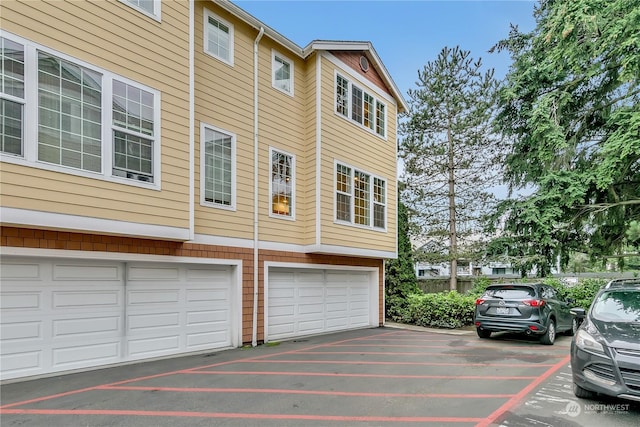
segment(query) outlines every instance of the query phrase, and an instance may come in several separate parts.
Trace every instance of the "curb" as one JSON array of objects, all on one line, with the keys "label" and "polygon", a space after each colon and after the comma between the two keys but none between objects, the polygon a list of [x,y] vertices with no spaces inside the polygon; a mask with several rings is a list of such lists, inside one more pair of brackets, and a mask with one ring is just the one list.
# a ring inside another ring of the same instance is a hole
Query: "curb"
[{"label": "curb", "polygon": [[454,335],[475,335],[475,328],[471,326],[455,329],[444,329],[423,327],[415,325],[396,323],[397,322],[386,321],[383,327],[398,329],[402,329],[414,331],[428,332],[432,333]]}]

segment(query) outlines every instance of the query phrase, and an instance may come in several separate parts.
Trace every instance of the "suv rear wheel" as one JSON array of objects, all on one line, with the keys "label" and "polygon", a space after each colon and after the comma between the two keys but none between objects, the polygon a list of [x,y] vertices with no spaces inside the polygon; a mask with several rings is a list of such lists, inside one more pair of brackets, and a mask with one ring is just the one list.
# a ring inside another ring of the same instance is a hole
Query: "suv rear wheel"
[{"label": "suv rear wheel", "polygon": [[555,341],[556,333],[556,328],[555,321],[551,319],[549,322],[546,333],[545,334],[541,336],[540,341],[542,344],[549,345],[553,345]]},{"label": "suv rear wheel", "polygon": [[476,328],[477,334],[480,338],[490,338],[491,334],[491,331],[485,330],[480,328]]}]

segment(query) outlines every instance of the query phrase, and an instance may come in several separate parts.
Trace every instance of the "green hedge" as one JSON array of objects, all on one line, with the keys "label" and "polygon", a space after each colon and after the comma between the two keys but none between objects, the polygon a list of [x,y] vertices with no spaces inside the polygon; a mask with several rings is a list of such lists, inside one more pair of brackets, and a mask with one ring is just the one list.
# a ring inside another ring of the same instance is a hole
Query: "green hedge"
[{"label": "green hedge", "polygon": [[[491,283],[488,279],[479,278],[465,295],[454,291],[439,293],[415,293],[408,295],[406,299],[396,297],[387,299],[387,312],[391,314],[390,319],[402,323],[428,327],[445,328],[453,329],[473,324],[473,317],[475,309],[475,301]],[[574,286],[567,286],[557,279],[545,279],[544,282],[557,288],[562,296],[574,299],[573,307],[583,307],[585,310],[589,308],[597,292],[608,280],[588,278],[582,280]]]},{"label": "green hedge", "polygon": [[455,291],[441,293],[415,294],[409,296],[404,322],[421,326],[443,328],[458,328],[472,323],[475,306],[475,298],[468,295],[462,295]]}]

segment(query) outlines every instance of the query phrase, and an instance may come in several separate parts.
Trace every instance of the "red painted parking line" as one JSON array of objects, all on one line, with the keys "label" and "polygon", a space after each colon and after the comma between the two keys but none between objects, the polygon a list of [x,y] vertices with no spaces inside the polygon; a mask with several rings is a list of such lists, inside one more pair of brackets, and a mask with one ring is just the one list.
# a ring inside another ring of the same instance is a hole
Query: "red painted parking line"
[{"label": "red painted parking line", "polygon": [[[399,344],[391,343],[374,343],[372,344],[334,344],[326,345],[322,348],[347,347],[352,347],[356,348],[363,347],[383,347],[406,348],[436,349],[463,349],[484,350],[488,350],[495,353],[497,347],[478,345],[459,346],[443,345],[438,344],[436,345]],[[561,356],[559,351],[558,354],[552,357],[564,357],[565,350]],[[530,347],[521,347],[522,350],[530,350]]]},{"label": "red painted parking line", "polygon": [[518,404],[533,390],[553,374],[567,364],[570,360],[570,356],[567,355],[559,362],[554,365],[543,374],[539,375],[537,379],[524,388],[485,419],[476,425],[475,427],[488,427],[503,414],[511,409]]},{"label": "red painted parking line", "polygon": [[267,375],[290,376],[310,376],[333,377],[348,377],[371,378],[386,378],[409,379],[453,379],[476,380],[532,380],[537,378],[537,376],[499,376],[493,375],[489,376],[453,375],[400,375],[378,374],[363,374],[341,373],[309,372],[273,371],[191,371],[187,374],[206,375]]},{"label": "red painted parking line", "polygon": [[[320,354],[329,355],[337,354],[350,355],[381,355],[404,356],[426,356],[433,355],[449,357],[484,357],[492,355],[495,356],[496,352],[490,353],[439,353],[417,352],[377,352],[355,351],[298,351],[297,354],[307,354],[316,355]],[[508,358],[540,358],[542,355],[532,355],[510,354],[505,357]],[[550,358],[564,358],[566,355],[559,355],[544,354],[545,357]]]},{"label": "red painted parking line", "polygon": [[515,394],[455,394],[433,393],[391,393],[357,392],[327,391],[319,390],[277,389],[243,388],[207,388],[173,387],[139,386],[107,386],[103,387],[98,387],[99,390],[118,390],[141,391],[153,391],[201,393],[254,393],[311,395],[334,396],[359,397],[383,397],[387,398],[392,397],[431,398],[463,399],[467,398],[474,399],[494,399],[511,398]]},{"label": "red painted parking line", "polygon": [[545,367],[550,367],[555,364],[539,363],[533,365],[526,363],[462,363],[440,362],[416,362],[394,361],[352,361],[330,360],[307,360],[301,359],[297,360],[289,359],[272,359],[268,360],[264,359],[248,359],[246,360],[238,360],[237,363],[275,363],[314,364],[337,364],[374,365],[397,365],[420,366],[459,366],[482,367],[526,367],[530,368]]},{"label": "red painted parking line", "polygon": [[[319,344],[296,350],[292,350],[259,356],[250,357],[238,360],[231,360],[187,369],[161,373],[147,376],[129,379],[108,384],[104,384],[76,390],[69,391],[13,403],[0,406],[0,415],[4,409],[44,401],[95,390],[99,387],[106,385],[118,385],[158,378],[187,372],[191,370],[198,370],[246,361],[251,362],[268,357],[293,354],[301,350],[309,349],[310,350],[323,346],[325,344]],[[335,342],[336,344],[359,340],[365,337],[340,340]],[[386,332],[368,336],[366,338],[381,336],[385,336],[393,333],[393,331]]]},{"label": "red painted parking line", "polygon": [[1,412],[8,414],[51,415],[105,415],[138,416],[178,417],[201,418],[258,419],[332,421],[345,422],[378,422],[433,423],[471,423],[481,421],[483,418],[471,417],[394,417],[372,416],[338,416],[324,415],[270,414],[232,413],[165,411],[116,410],[49,410],[27,409],[9,409]]}]

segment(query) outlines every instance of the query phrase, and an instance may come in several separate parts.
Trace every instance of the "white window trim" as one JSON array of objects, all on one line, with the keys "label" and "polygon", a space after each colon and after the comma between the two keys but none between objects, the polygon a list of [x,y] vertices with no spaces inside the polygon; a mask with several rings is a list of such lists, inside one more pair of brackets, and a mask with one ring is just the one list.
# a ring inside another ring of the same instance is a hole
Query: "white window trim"
[{"label": "white window trim", "polygon": [[[333,88],[333,96],[334,100],[333,105],[333,110],[335,115],[355,125],[382,140],[387,141],[388,137],[387,125],[388,121],[388,104],[381,99],[377,94],[377,93],[359,81],[344,73],[340,72],[336,69],[334,71]],[[374,128],[372,129],[352,119],[353,106],[352,103],[352,88],[354,85],[363,92],[363,100],[365,93],[374,98]],[[347,95],[348,109],[348,115],[346,116],[338,112],[337,107],[337,90],[336,86],[337,82],[337,76],[339,76],[348,82],[348,91]],[[377,127],[377,104],[381,104],[385,106],[384,119],[384,130],[385,136],[381,135],[376,131]]]},{"label": "white window trim", "polygon": [[[385,182],[385,202],[388,201],[387,193],[388,179],[369,172],[363,169],[351,165],[345,162],[339,161],[334,159],[332,197],[333,195],[333,220],[334,224],[349,226],[357,228],[382,232],[386,232],[388,224],[388,204],[384,203],[385,209],[385,224],[384,228],[374,226],[374,177]],[[350,185],[351,191],[350,195],[352,199],[350,216],[352,221],[337,220],[337,209],[336,194],[338,194],[337,187],[337,181],[336,172],[338,164],[351,169],[351,181]],[[355,196],[354,177],[356,172],[364,173],[369,176],[370,180],[369,193],[369,199],[370,225],[364,225],[355,223]]]},{"label": "white window trim", "polygon": [[[236,211],[236,152],[237,142],[236,134],[224,129],[202,122],[201,121],[200,130],[200,205],[203,206],[232,211]],[[205,173],[206,164],[205,159],[205,129],[209,129],[227,135],[231,137],[231,204],[227,205],[206,201],[205,184],[206,186]]]},{"label": "white window trim", "polygon": [[[281,54],[274,49],[272,49],[272,87],[281,92],[293,97],[294,95],[294,62],[289,58]],[[276,83],[275,73],[276,69],[276,57],[288,63],[290,68],[290,91],[285,90],[277,86]]]},{"label": "white window trim", "polygon": [[153,14],[140,7],[132,3],[128,0],[118,0],[121,2],[132,8],[149,17],[161,23],[161,6],[162,0],[153,0],[154,6],[154,10]]},{"label": "white window trim", "polygon": [[[268,177],[269,181],[269,216],[273,218],[295,221],[296,209],[296,157],[294,154],[271,147],[269,149],[269,173]],[[272,161],[274,152],[276,152],[291,157],[292,161],[291,166],[292,171],[293,171],[291,179],[291,196],[292,202],[290,205],[291,215],[284,215],[273,213],[272,206],[273,195],[272,178],[272,168],[273,166]]]},{"label": "white window trim", "polygon": [[[234,27],[235,26],[206,8],[204,8],[203,31],[203,47],[204,53],[230,66],[234,67]],[[213,53],[208,50],[208,26],[209,16],[221,22],[229,28],[229,58],[228,60]]]},{"label": "white window trim", "polygon": [[[5,162],[68,174],[157,190],[161,189],[161,109],[160,92],[154,89],[71,56],[43,46],[7,32],[3,32],[3,37],[13,40],[23,45],[25,50],[25,92],[23,116],[23,156],[0,153],[0,162]],[[62,165],[53,164],[38,160],[37,156],[38,150],[38,60],[37,51],[44,52],[93,71],[102,75],[101,89],[102,103],[102,137],[101,142],[102,172],[93,172]],[[113,157],[112,88],[114,79],[152,93],[154,97],[154,136],[148,139],[153,139],[153,182],[145,182],[112,175]]]}]

